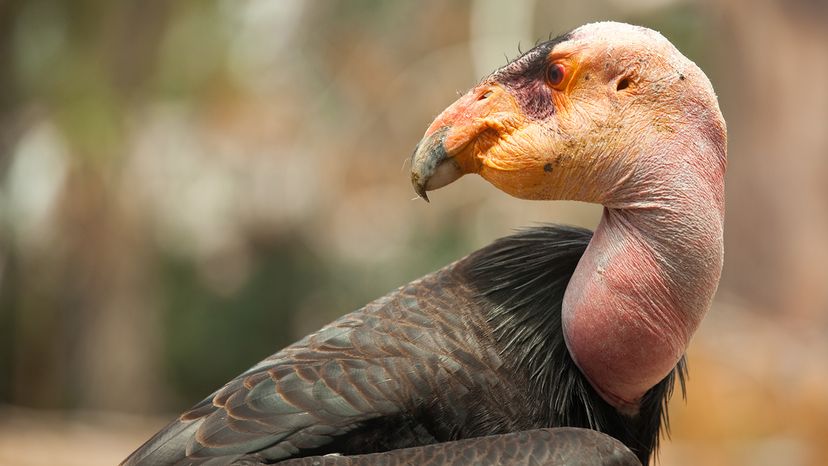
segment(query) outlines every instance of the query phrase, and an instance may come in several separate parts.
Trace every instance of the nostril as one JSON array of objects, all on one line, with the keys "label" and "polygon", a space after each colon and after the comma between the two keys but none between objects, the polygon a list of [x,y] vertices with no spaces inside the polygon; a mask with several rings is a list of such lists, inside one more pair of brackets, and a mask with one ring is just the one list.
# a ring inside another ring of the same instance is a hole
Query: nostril
[{"label": "nostril", "polygon": [[490,90],[482,94],[478,99],[478,101],[483,100],[487,98],[492,95],[493,92]]},{"label": "nostril", "polygon": [[628,78],[623,78],[618,82],[617,87],[617,91],[620,91],[624,89],[628,88],[630,83]]}]

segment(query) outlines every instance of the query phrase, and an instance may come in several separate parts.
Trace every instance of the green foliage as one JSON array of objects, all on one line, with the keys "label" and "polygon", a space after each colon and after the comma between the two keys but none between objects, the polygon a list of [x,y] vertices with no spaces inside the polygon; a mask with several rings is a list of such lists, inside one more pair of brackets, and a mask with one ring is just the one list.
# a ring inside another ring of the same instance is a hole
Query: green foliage
[{"label": "green foliage", "polygon": [[300,305],[302,299],[322,284],[317,279],[321,266],[301,243],[286,238],[257,246],[249,277],[238,291],[228,296],[222,296],[205,284],[194,264],[170,255],[161,257],[158,274],[162,289],[165,355],[168,380],[181,398],[191,401],[207,395],[206,390],[219,386],[251,365],[291,342],[293,313]]}]

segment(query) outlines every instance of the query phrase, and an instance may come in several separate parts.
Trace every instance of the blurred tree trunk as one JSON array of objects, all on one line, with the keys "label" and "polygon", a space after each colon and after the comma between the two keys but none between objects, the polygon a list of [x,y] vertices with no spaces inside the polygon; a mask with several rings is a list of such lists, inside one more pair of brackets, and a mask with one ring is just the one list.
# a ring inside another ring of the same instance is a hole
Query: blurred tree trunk
[{"label": "blurred tree trunk", "polygon": [[824,53],[828,38],[828,6],[823,2],[804,0],[781,2],[732,0],[721,5],[724,15],[721,24],[731,26],[729,38],[735,45],[722,48],[739,52],[733,56],[722,57],[722,66],[732,87],[721,90],[729,97],[723,111],[729,125],[730,163],[728,173],[728,201],[741,207],[727,212],[725,273],[722,288],[734,290],[757,308],[785,314],[802,322],[820,320],[825,324],[828,307],[828,169],[828,132],[825,127],[828,116],[828,56]]},{"label": "blurred tree trunk", "polygon": [[68,362],[71,373],[68,380],[73,400],[79,407],[133,411],[151,411],[162,399],[163,355],[159,310],[151,292],[157,288],[151,279],[148,263],[151,248],[147,241],[151,238],[129,211],[108,193],[105,182],[96,173],[80,172],[74,174],[68,182],[62,230],[68,235],[64,295],[61,301],[66,313],[64,325],[67,336],[62,343],[72,350]]},{"label": "blurred tree trunk", "polygon": [[[12,344],[10,402],[37,407],[107,409],[134,411],[159,410],[164,404],[161,335],[158,308],[151,295],[155,287],[148,264],[152,238],[144,229],[140,216],[121,199],[117,190],[120,165],[129,144],[125,118],[134,102],[139,102],[147,80],[152,77],[167,13],[165,2],[89,2],[70,5],[50,4],[66,22],[67,40],[63,50],[74,57],[55,66],[60,79],[45,80],[44,95],[35,95],[34,103],[46,107],[46,118],[56,121],[68,143],[72,159],[56,211],[54,239],[39,251],[17,251],[14,262],[12,296],[2,299],[11,306]],[[0,37],[8,36],[14,28],[15,15],[2,15]],[[28,110],[12,102],[2,112],[18,118]],[[0,40],[0,64],[9,64],[9,41]],[[0,86],[13,78],[13,68],[4,66],[0,71]],[[0,3],[0,9],[9,9],[10,2]]]},{"label": "blurred tree trunk", "polygon": [[6,171],[12,138],[12,123],[15,109],[20,98],[14,74],[12,40],[14,19],[18,10],[19,1],[6,0],[0,2],[0,179]]}]

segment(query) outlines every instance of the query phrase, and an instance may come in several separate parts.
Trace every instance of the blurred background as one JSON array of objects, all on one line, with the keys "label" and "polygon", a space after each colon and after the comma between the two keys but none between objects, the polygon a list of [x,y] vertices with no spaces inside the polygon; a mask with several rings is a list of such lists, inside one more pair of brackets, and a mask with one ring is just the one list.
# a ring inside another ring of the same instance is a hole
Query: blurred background
[{"label": "blurred background", "polygon": [[687,403],[677,396],[672,405],[672,440],[663,443],[661,465],[828,465],[828,53],[828,3],[820,0],[768,1],[599,0],[590,2],[500,1],[214,1],[0,0],[0,464],[115,464],[175,415],[254,363],[340,315],[518,228],[547,221],[595,227],[601,208],[577,203],[533,203],[510,198],[472,176],[433,194],[431,204],[415,201],[404,163],[432,118],[482,77],[537,41],[595,20],[612,19],[645,25],[660,31],[706,71],[717,90],[730,133],[725,272],[713,309],[692,343]]}]

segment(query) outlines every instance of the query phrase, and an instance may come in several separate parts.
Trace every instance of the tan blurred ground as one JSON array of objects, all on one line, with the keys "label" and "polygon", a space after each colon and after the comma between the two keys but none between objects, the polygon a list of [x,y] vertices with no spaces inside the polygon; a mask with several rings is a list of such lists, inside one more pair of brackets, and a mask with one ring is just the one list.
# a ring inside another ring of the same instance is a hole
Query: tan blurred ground
[{"label": "tan blurred ground", "polygon": [[104,413],[68,413],[49,411],[36,411],[20,408],[0,407],[0,465],[17,466],[40,466],[51,465],[74,466],[111,466],[117,464],[125,458],[126,454],[151,435],[160,421],[122,414]]}]

